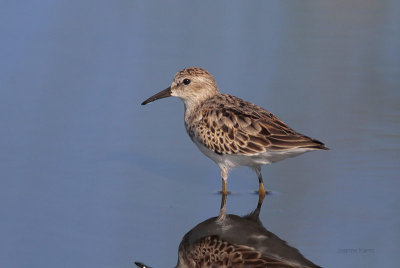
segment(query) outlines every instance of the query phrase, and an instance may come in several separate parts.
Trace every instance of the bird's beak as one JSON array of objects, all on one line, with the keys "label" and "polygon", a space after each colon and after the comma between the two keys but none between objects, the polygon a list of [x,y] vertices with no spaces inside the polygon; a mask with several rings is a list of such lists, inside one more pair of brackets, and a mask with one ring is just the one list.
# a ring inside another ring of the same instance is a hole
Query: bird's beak
[{"label": "bird's beak", "polygon": [[166,98],[167,97],[171,96],[172,92],[171,91],[171,87],[169,87],[164,90],[152,96],[143,102],[142,101],[141,105],[145,105],[158,99]]}]

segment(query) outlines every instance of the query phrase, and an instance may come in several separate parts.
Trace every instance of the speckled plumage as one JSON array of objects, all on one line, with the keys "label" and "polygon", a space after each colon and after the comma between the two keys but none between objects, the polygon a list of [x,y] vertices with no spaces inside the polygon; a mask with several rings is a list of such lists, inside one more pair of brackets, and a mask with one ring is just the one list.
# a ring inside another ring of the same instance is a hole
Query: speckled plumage
[{"label": "speckled plumage", "polygon": [[164,97],[173,96],[179,97],[185,103],[185,127],[192,140],[204,154],[217,163],[220,168],[223,181],[223,192],[226,192],[226,182],[229,170],[239,166],[248,166],[254,169],[257,173],[260,185],[260,193],[265,191],[262,180],[261,171],[261,166],[275,162],[313,150],[327,150],[323,143],[299,133],[290,128],[277,117],[270,112],[256,105],[233,96],[220,93],[215,80],[207,70],[196,67],[182,69],[176,74],[170,87],[144,101],[142,105]]},{"label": "speckled plumage", "polygon": [[185,126],[190,136],[197,139],[210,150],[218,154],[233,154],[252,155],[267,151],[279,151],[290,150],[295,148],[316,149],[325,149],[323,143],[296,132],[281,121],[278,117],[258,106],[231,95],[223,94],[219,94],[208,99],[197,107],[192,113],[185,118]]},{"label": "speckled plumage", "polygon": [[203,238],[192,245],[190,249],[179,249],[182,254],[181,259],[186,260],[186,267],[189,268],[213,267],[224,268],[231,267],[242,268],[246,267],[259,268],[271,267],[278,268],[294,268],[303,267],[288,261],[272,257],[273,256],[263,256],[261,252],[252,247],[244,245],[232,244],[223,240],[218,235],[211,235]]}]

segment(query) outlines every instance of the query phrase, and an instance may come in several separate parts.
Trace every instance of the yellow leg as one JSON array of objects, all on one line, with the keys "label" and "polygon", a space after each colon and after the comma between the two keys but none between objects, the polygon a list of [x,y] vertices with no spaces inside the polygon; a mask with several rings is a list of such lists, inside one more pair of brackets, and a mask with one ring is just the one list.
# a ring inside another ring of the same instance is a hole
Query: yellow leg
[{"label": "yellow leg", "polygon": [[266,191],[264,187],[263,182],[260,182],[259,185],[259,204],[263,204],[262,203],[266,194]]},{"label": "yellow leg", "polygon": [[223,210],[221,209],[225,209],[226,203],[226,201],[227,195],[222,193],[221,200],[221,205],[220,209]]},{"label": "yellow leg", "polygon": [[222,179],[222,194],[224,195],[228,194],[227,189],[227,185],[226,180]]},{"label": "yellow leg", "polygon": [[265,196],[266,194],[266,192],[263,182],[259,182],[259,194]]},{"label": "yellow leg", "polygon": [[264,186],[261,172],[261,167],[256,167],[255,170],[257,174],[259,182],[259,193],[260,197],[262,197],[263,200],[266,194],[266,191]]},{"label": "yellow leg", "polygon": [[221,167],[221,171],[222,183],[222,194],[228,194],[227,187],[227,183],[228,171],[225,167]]}]

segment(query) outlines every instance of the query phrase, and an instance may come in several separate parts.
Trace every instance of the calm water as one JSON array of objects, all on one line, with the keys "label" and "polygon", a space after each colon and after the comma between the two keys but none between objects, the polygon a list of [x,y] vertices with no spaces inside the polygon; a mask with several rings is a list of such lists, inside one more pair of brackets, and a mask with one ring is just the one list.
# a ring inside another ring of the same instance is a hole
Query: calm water
[{"label": "calm water", "polygon": [[[266,186],[274,193],[266,197],[259,217],[266,228],[299,250],[308,260],[325,267],[398,267],[400,245],[399,182],[400,164],[400,1],[257,1],[247,2],[227,1],[192,3],[181,1],[53,1],[7,1],[0,10],[0,171],[0,267],[134,267],[133,261],[141,261],[154,267],[172,267],[176,264],[178,247],[183,236],[198,223],[218,215],[220,198],[217,192],[221,187],[218,167],[198,151],[187,136],[183,124],[183,105],[177,98],[165,99],[143,107],[139,104],[152,94],[169,86],[175,73],[184,67],[199,66],[207,69],[214,75],[222,92],[236,95],[269,109],[296,130],[323,141],[331,150],[327,152],[313,152],[263,168]],[[232,171],[227,186],[233,193],[227,199],[227,214],[244,215],[253,210],[258,198],[253,192],[258,186],[256,175],[250,169],[243,168]]]}]

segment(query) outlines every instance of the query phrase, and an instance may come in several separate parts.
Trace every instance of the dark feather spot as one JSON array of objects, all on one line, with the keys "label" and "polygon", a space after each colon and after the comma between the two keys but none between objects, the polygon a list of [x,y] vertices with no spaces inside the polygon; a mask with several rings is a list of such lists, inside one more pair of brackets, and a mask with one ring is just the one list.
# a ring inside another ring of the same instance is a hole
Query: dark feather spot
[{"label": "dark feather spot", "polygon": [[210,241],[209,245],[213,247],[214,246],[216,245],[216,241],[217,240],[214,239],[210,240]]},{"label": "dark feather spot", "polygon": [[288,141],[292,141],[307,140],[311,140],[308,137],[299,135],[275,135],[271,136],[271,138],[281,140]]},{"label": "dark feather spot", "polygon": [[240,253],[236,252],[233,254],[233,258],[236,259],[240,258],[241,257]]},{"label": "dark feather spot", "polygon": [[259,256],[258,252],[257,252],[249,251],[251,252],[247,252],[243,253],[243,257],[246,259],[255,259],[259,257]]},{"label": "dark feather spot", "polygon": [[242,114],[240,111],[236,110],[230,110],[237,116],[238,116]]},{"label": "dark feather spot", "polygon": [[261,127],[261,131],[259,133],[262,135],[266,135],[266,136],[270,135],[270,133],[265,127]]},{"label": "dark feather spot", "polygon": [[241,133],[237,133],[237,138],[240,140],[247,141],[249,138],[245,135],[244,135]]},{"label": "dark feather spot", "polygon": [[310,146],[303,146],[300,148],[315,149],[320,149],[327,150],[327,148],[323,145],[314,145]]},{"label": "dark feather spot", "polygon": [[271,146],[267,148],[271,150],[278,151],[287,150],[287,148],[274,145]]},{"label": "dark feather spot", "polygon": [[269,132],[273,135],[279,135],[286,134],[286,132],[285,131],[274,126],[272,126],[269,128]]},{"label": "dark feather spot", "polygon": [[224,146],[225,152],[229,152],[230,150],[228,146],[226,145],[228,144],[224,144]]},{"label": "dark feather spot", "polygon": [[269,138],[272,144],[283,147],[287,146],[288,147],[299,146],[316,145],[309,140],[305,140],[301,137],[300,137],[296,140],[292,140],[288,141],[275,138],[275,136],[272,136]]},{"label": "dark feather spot", "polygon": [[236,151],[237,150],[237,146],[233,143],[232,143],[229,145],[233,148],[232,149]]},{"label": "dark feather spot", "polygon": [[263,148],[260,146],[252,142],[248,142],[247,145],[247,147],[256,151],[262,151]]},{"label": "dark feather spot", "polygon": [[270,145],[270,142],[266,139],[261,138],[249,135],[250,141],[254,142],[255,143],[263,146],[267,146]]},{"label": "dark feather spot", "polygon": [[228,135],[228,136],[232,141],[234,139],[234,135],[232,130],[229,130]]},{"label": "dark feather spot", "polygon": [[245,153],[254,154],[256,151],[250,149],[249,147],[244,146],[240,148],[240,152],[243,153]]},{"label": "dark feather spot", "polygon": [[222,155],[221,148],[217,145],[215,145],[215,149],[214,152],[220,155]]}]

